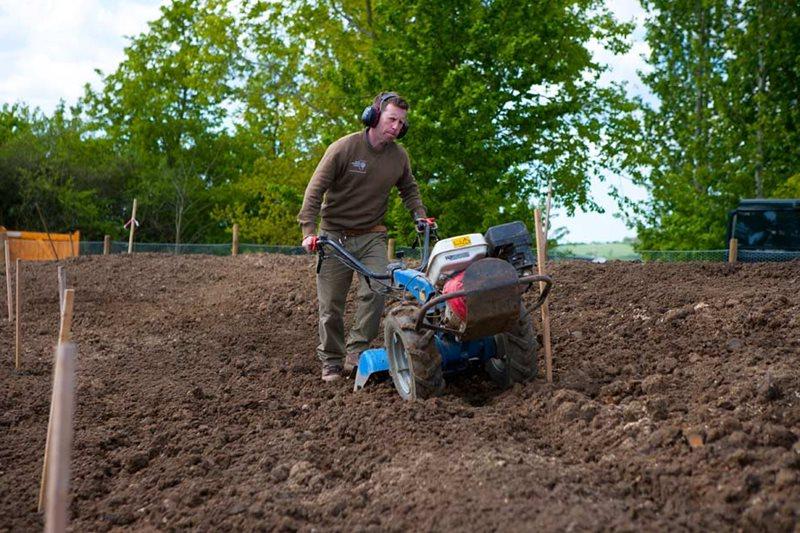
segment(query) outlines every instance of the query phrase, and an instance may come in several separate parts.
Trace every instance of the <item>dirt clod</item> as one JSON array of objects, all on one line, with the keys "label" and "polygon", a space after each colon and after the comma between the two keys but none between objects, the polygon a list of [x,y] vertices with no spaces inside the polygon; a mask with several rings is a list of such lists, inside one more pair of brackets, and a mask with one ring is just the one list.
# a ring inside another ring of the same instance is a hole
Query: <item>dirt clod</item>
[{"label": "dirt clod", "polygon": [[149,462],[149,458],[147,454],[141,453],[136,453],[126,461],[126,469],[129,473],[133,473],[137,472],[141,470],[147,466]]}]

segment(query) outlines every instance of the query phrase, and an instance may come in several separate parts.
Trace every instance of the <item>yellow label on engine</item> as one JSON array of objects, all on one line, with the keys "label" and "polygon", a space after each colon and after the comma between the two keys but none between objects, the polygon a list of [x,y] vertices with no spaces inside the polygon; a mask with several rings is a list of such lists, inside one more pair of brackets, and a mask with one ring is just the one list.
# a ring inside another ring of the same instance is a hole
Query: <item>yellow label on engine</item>
[{"label": "yellow label on engine", "polygon": [[466,246],[471,244],[471,240],[469,236],[465,235],[466,236],[461,236],[453,238],[452,241],[454,247],[461,247]]}]

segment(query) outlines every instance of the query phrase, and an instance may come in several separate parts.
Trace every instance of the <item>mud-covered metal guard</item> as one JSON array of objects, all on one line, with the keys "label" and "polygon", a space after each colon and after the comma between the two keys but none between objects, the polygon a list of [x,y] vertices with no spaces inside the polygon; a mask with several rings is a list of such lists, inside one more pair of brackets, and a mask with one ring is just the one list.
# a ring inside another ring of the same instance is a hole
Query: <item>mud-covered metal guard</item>
[{"label": "mud-covered metal guard", "polygon": [[361,353],[356,371],[353,390],[356,392],[362,389],[370,377],[380,372],[388,372],[390,367],[385,348],[368,349]]},{"label": "mud-covered metal guard", "polygon": [[[431,299],[421,306],[416,317],[415,326],[416,331],[426,328],[453,333],[463,340],[475,339],[509,329],[513,322],[518,318],[522,295],[532,283],[544,282],[545,286],[539,297],[530,310],[540,307],[546,299],[552,287],[552,279],[545,275],[536,275],[517,277],[517,272],[508,262],[494,258],[486,258],[474,263],[467,268],[464,275],[463,290],[439,296]],[[425,316],[431,309],[448,300],[461,297],[466,297],[468,313],[467,319],[458,331],[430,324],[424,322]],[[519,289],[526,285],[524,290]]]}]

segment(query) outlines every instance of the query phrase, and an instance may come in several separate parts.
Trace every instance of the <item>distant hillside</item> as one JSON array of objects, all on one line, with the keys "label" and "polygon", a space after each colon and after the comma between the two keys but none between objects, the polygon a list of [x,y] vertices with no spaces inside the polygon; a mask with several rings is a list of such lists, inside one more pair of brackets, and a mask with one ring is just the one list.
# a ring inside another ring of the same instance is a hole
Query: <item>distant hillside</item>
[{"label": "distant hillside", "polygon": [[634,252],[632,244],[623,242],[614,242],[610,243],[591,243],[563,244],[552,250],[554,253],[560,255],[572,255],[584,257],[600,258],[601,257],[607,260],[634,260],[639,259],[639,255]]}]

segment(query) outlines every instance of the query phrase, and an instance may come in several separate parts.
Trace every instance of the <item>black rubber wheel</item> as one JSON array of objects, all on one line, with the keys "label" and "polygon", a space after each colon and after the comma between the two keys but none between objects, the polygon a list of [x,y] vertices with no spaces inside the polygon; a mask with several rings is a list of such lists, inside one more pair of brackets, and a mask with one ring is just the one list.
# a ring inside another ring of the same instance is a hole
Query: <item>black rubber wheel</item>
[{"label": "black rubber wheel", "polygon": [[419,308],[414,305],[402,304],[392,308],[385,321],[384,332],[385,344],[390,367],[390,371],[395,387],[402,398],[406,400],[425,399],[440,394],[444,387],[441,358],[435,346],[433,331],[425,329],[418,333],[414,331],[414,317]]},{"label": "black rubber wheel", "polygon": [[511,331],[494,336],[497,352],[495,357],[488,360],[485,367],[491,378],[500,388],[508,388],[514,384],[529,381],[537,375],[537,341],[530,313],[522,305],[520,311],[520,316]]}]

